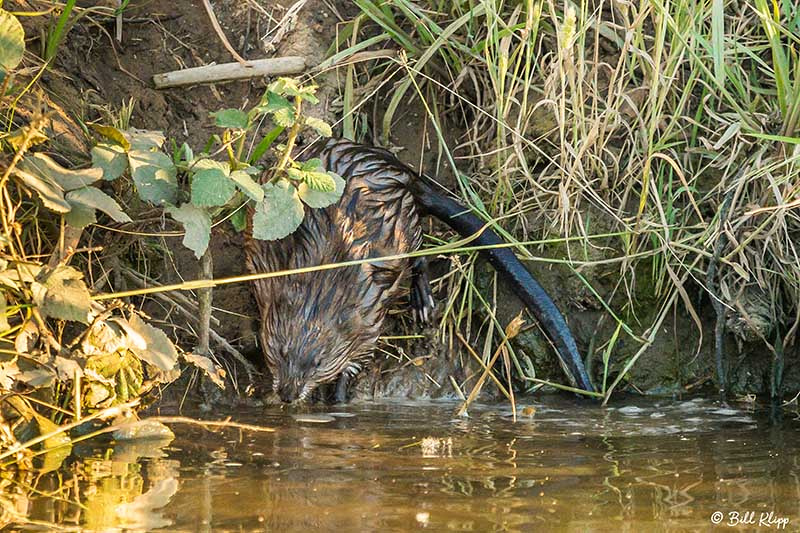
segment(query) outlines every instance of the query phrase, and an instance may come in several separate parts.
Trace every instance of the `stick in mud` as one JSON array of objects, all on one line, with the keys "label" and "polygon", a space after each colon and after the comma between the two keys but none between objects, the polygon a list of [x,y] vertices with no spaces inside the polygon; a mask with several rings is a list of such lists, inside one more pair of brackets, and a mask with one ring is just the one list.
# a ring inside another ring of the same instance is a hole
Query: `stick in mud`
[{"label": "stick in mud", "polygon": [[158,89],[203,83],[208,83],[271,76],[283,76],[302,73],[306,67],[306,59],[297,55],[277,58],[269,58],[249,61],[245,64],[235,63],[230,63],[202,66],[157,74],[153,76],[153,82]]}]

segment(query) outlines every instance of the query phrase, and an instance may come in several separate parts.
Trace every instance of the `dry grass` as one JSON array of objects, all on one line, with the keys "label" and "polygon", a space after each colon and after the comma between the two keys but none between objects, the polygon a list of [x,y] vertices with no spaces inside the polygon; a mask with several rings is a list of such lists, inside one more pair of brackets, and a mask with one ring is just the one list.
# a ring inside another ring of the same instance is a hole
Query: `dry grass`
[{"label": "dry grass", "polygon": [[[800,265],[796,245],[800,233],[797,131],[800,115],[799,24],[797,10],[787,3],[725,1],[625,3],[611,2],[567,4],[529,0],[521,2],[356,1],[363,13],[341,33],[339,58],[364,50],[364,44],[402,52],[341,67],[347,134],[368,130],[364,99],[381,83],[388,87],[388,104],[372,135],[387,142],[396,113],[414,93],[425,103],[445,155],[471,174],[458,176],[462,197],[492,220],[501,220],[522,241],[532,234],[586,238],[582,246],[565,247],[578,270],[601,264],[618,264],[619,284],[613,291],[601,294],[589,287],[624,332],[643,346],[633,357],[615,363],[625,366],[608,394],[653,340],[656,331],[674,305],[681,305],[700,329],[711,300],[719,299],[721,318],[742,339],[760,338],[775,355],[777,373],[784,349],[793,343],[800,318]],[[637,323],[641,303],[636,300],[637,283],[647,283],[657,301],[654,322]],[[461,125],[465,133],[458,146],[445,146],[440,130],[444,122]],[[446,309],[471,309],[476,295],[453,294]],[[613,361],[614,336],[594,346]],[[619,236],[590,242],[598,227],[617,232]],[[720,208],[726,196],[730,201],[727,217],[720,221]],[[697,300],[697,287],[704,288],[709,298]],[[464,277],[471,277],[469,264],[461,266]],[[572,254],[582,248],[588,252],[582,258]],[[713,280],[706,273],[711,262]]]}]

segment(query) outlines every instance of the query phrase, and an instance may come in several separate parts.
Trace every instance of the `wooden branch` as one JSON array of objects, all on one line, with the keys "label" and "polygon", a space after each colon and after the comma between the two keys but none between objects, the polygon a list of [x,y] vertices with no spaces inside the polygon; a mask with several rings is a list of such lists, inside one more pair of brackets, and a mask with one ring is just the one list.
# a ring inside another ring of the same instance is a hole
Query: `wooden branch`
[{"label": "wooden branch", "polygon": [[289,57],[269,58],[249,61],[243,64],[235,63],[229,63],[203,66],[153,75],[153,81],[157,89],[202,83],[209,83],[232,80],[245,79],[264,76],[277,76],[297,74],[302,73],[306,67],[305,58],[296,56],[287,56]]}]

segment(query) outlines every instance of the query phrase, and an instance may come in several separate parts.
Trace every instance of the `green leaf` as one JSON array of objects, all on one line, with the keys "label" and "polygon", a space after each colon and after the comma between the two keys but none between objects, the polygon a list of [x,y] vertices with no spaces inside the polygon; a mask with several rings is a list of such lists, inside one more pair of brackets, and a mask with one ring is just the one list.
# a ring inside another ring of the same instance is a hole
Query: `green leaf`
[{"label": "green leaf", "polygon": [[312,117],[306,117],[305,122],[307,126],[313,129],[320,135],[324,137],[332,137],[332,130],[331,126],[324,121],[320,119]]},{"label": "green leaf", "polygon": [[285,77],[280,77],[271,83],[268,87],[268,91],[281,95],[288,94],[288,91],[297,91],[297,83],[294,79]]},{"label": "green leaf", "polygon": [[81,229],[92,224],[96,223],[95,209],[79,202],[74,202],[67,200],[71,207],[70,211],[64,214],[63,216],[66,223],[76,228]]},{"label": "green leaf", "polygon": [[0,71],[10,71],[17,67],[23,58],[25,47],[25,37],[23,28],[18,19],[10,13],[0,8]]},{"label": "green leaf", "polygon": [[239,129],[246,129],[248,125],[248,117],[246,113],[238,109],[224,109],[211,114],[211,116],[215,118],[215,123],[217,127]]},{"label": "green leaf", "polygon": [[205,170],[214,169],[220,170],[226,176],[228,176],[230,172],[230,165],[226,162],[221,162],[214,160],[210,159],[206,157],[206,158],[199,159],[193,163],[190,169],[191,172],[197,172],[201,170]]},{"label": "green leaf", "polygon": [[230,221],[234,228],[237,233],[241,233],[245,229],[247,225],[247,210],[243,207],[234,212],[231,216]]},{"label": "green leaf", "polygon": [[312,95],[314,95],[318,87],[315,85],[300,86],[296,80],[292,78],[281,77],[270,85],[268,89],[276,93],[294,97],[299,96],[305,100],[318,103],[318,99]]},{"label": "green leaf", "polygon": [[130,150],[134,150],[149,151],[158,150],[164,145],[165,137],[161,131],[151,130],[143,130],[131,128],[122,132],[123,135],[130,144]]},{"label": "green leaf", "polygon": [[169,371],[177,365],[178,354],[174,345],[163,331],[146,323],[140,318],[133,313],[128,321],[132,329],[139,334],[146,344],[145,349],[135,345],[131,346],[131,351],[140,359],[158,368],[163,371]]},{"label": "green leaf", "polygon": [[101,179],[103,175],[103,170],[99,168],[91,168],[75,170],[70,170],[66,169],[57,163],[50,157],[42,153],[27,154],[19,164],[20,168],[29,173],[35,174],[56,184],[64,191],[68,191],[84,187],[93,183]]},{"label": "green leaf", "polygon": [[335,184],[335,190],[328,192],[324,192],[311,189],[307,183],[303,183],[298,186],[298,194],[305,204],[313,208],[324,208],[329,206],[338,202],[342,195],[346,184],[345,180],[338,175],[332,172],[328,172],[328,174]]},{"label": "green leaf", "polygon": [[276,125],[283,127],[289,127],[293,125],[296,119],[294,109],[290,109],[282,108],[272,113],[272,118]]},{"label": "green leaf", "polygon": [[288,109],[293,110],[294,106],[290,103],[288,99],[272,91],[268,90],[258,108],[261,113],[273,113],[281,109]]},{"label": "green leaf", "polygon": [[265,195],[264,200],[256,205],[253,217],[253,237],[262,240],[275,240],[283,238],[295,231],[302,221],[304,216],[304,207],[299,197],[297,189],[285,180],[281,180],[274,184],[268,183],[263,186]]},{"label": "green leaf", "polygon": [[193,175],[191,183],[191,202],[196,206],[212,207],[225,205],[233,196],[236,190],[234,182],[221,170],[217,168],[211,168],[198,171]]},{"label": "green leaf", "polygon": [[303,171],[304,183],[307,184],[310,189],[322,192],[333,192],[336,188],[336,183],[333,177],[328,173],[324,171]]},{"label": "green leaf", "polygon": [[264,192],[260,185],[248,174],[246,170],[238,170],[233,172],[229,176],[246,195],[255,201],[258,202],[262,201],[264,197]]},{"label": "green leaf", "polygon": [[211,219],[208,213],[204,210],[189,203],[185,203],[180,207],[167,207],[167,211],[174,219],[182,224],[185,230],[185,234],[182,242],[184,246],[193,251],[198,259],[204,254],[208,247],[210,241],[211,227]]},{"label": "green leaf", "polygon": [[306,161],[299,163],[300,168],[305,171],[309,171],[322,170],[324,171],[321,160],[318,158],[313,158]]},{"label": "green leaf", "polygon": [[99,210],[105,213],[115,221],[121,223],[132,222],[132,219],[125,213],[121,209],[118,203],[112,198],[100,190],[94,187],[87,187],[71,191],[66,195],[66,199],[71,205],[80,204],[90,208]]},{"label": "green leaf", "polygon": [[31,286],[34,302],[39,308],[43,315],[58,319],[89,323],[88,316],[91,310],[92,303],[90,294],[82,279],[83,275],[76,269],[66,266],[59,266],[54,269],[43,270]]},{"label": "green leaf", "polygon": [[59,213],[66,213],[70,211],[71,206],[64,198],[63,189],[59,186],[48,179],[44,179],[34,174],[25,171],[18,165],[14,170],[15,176],[21,180],[24,185],[34,190],[39,196],[45,207]]},{"label": "green leaf", "polygon": [[128,169],[128,161],[125,149],[121,146],[105,143],[100,143],[91,149],[92,161],[93,166],[103,169],[103,179],[107,181],[113,181],[122,175]]},{"label": "green leaf", "polygon": [[131,150],[128,154],[128,158],[131,169],[131,173],[141,199],[158,205],[166,203],[175,203],[177,195],[177,171],[171,159],[165,153],[137,150]]}]

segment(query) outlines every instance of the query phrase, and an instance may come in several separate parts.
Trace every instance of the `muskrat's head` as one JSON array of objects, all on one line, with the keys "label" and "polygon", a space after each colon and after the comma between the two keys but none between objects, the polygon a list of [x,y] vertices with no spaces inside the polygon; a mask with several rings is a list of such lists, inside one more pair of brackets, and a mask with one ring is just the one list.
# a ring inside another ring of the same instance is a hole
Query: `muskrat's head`
[{"label": "muskrat's head", "polygon": [[362,343],[345,340],[336,330],[296,323],[296,327],[278,332],[264,339],[263,349],[267,365],[273,377],[273,389],[283,402],[289,403],[306,400],[319,385],[334,381],[343,373],[355,374],[361,369],[358,361]]}]

